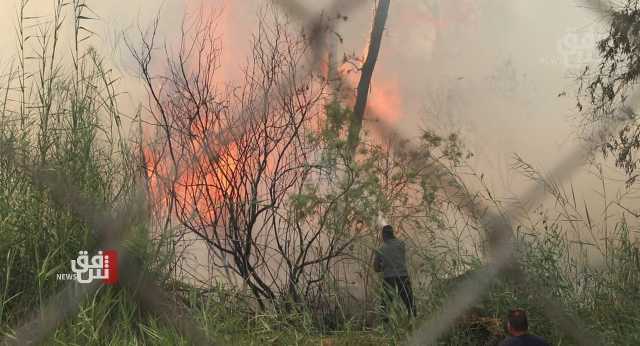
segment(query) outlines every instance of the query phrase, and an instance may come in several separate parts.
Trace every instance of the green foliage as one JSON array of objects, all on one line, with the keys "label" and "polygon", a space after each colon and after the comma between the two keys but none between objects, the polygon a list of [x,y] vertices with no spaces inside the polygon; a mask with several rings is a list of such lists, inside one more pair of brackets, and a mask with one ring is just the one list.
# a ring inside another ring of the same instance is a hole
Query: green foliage
[{"label": "green foliage", "polygon": [[[607,35],[597,43],[597,49],[600,54],[601,60],[595,72],[591,72],[588,65],[580,77],[579,98],[577,105],[578,109],[582,112],[584,99],[589,104],[588,117],[592,121],[600,122],[619,116],[617,110],[621,107],[634,106],[634,100],[628,100],[631,91],[637,87],[637,82],[640,75],[640,45],[637,38],[640,31],[640,8],[638,0],[626,0],[621,7],[613,10],[610,17],[611,23]],[[618,132],[611,135],[602,147],[602,151],[605,156],[609,154],[613,155],[617,166],[624,170],[628,177],[627,184],[632,185],[638,177],[636,170],[639,163],[636,153],[640,147],[640,124],[633,111],[624,114],[629,120]]]},{"label": "green foliage", "polygon": [[325,145],[321,159],[321,164],[331,170],[336,168],[338,157],[344,157],[346,148],[346,130],[345,126],[352,115],[352,111],[348,108],[342,106],[341,102],[334,98],[325,108],[325,120],[319,138],[321,142]]},{"label": "green foliage", "polygon": [[[93,250],[96,245],[95,230],[90,229],[85,218],[72,210],[64,196],[54,196],[41,180],[46,175],[41,172],[51,173],[70,185],[65,188],[76,190],[99,210],[116,206],[127,196],[133,177],[126,144],[120,136],[117,102],[114,91],[115,82],[95,50],[76,44],[72,50],[72,58],[66,59],[58,57],[60,33],[63,29],[65,2],[55,1],[54,19],[48,24],[35,25],[36,18],[26,16],[27,4],[24,0],[19,20],[20,58],[17,69],[7,72],[10,77],[2,88],[7,91],[0,103],[3,112],[0,116],[0,252],[0,287],[0,325],[15,324],[44,304],[52,293],[58,291],[63,283],[56,280],[56,274],[70,272],[70,260],[76,257],[79,250]],[[77,25],[83,28],[85,5],[77,3],[73,11]],[[34,37],[37,31],[41,40],[33,47],[27,44],[27,37]],[[33,48],[36,56],[29,56],[26,52]]]},{"label": "green foliage", "polygon": [[[527,292],[535,292],[543,289],[563,303],[569,314],[576,316],[584,322],[585,327],[593,329],[603,336],[607,345],[632,345],[638,342],[640,333],[634,326],[640,315],[636,308],[640,283],[638,279],[637,248],[630,243],[625,222],[618,223],[616,236],[610,240],[611,255],[609,264],[605,267],[584,263],[576,267],[574,260],[582,255],[576,252],[575,246],[561,231],[560,223],[550,221],[542,214],[542,229],[519,229],[517,237],[522,243],[516,251],[531,280],[524,283],[515,283],[503,278],[493,284],[479,303],[470,309],[468,313],[440,342],[444,345],[492,345],[504,335],[504,318],[509,310],[515,307],[523,308],[528,311],[531,332],[543,336],[553,344],[576,345],[555,323],[548,319],[544,309],[534,296],[526,295],[518,285],[527,285]],[[431,273],[431,283],[423,294],[427,296],[427,304],[418,308],[436,313],[452,287],[474,271],[477,265],[469,264],[465,275],[453,277],[437,267],[438,258],[432,258],[427,261],[433,264],[427,272]]]}]

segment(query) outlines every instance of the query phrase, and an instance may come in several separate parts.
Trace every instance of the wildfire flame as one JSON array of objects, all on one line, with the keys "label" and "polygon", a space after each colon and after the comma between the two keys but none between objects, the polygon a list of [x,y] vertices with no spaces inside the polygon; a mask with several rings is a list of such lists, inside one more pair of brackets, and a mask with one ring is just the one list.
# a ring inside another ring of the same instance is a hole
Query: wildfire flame
[{"label": "wildfire flame", "polygon": [[[152,199],[163,207],[169,207],[171,197],[179,204],[176,208],[182,208],[185,214],[197,212],[201,217],[212,218],[207,213],[213,209],[211,203],[219,202],[232,183],[236,170],[244,168],[238,166],[238,149],[234,143],[213,150],[205,148],[202,141],[211,133],[215,133],[210,125],[199,127],[194,125],[190,128],[193,138],[187,145],[191,146],[189,151],[194,157],[184,159],[177,165],[167,159],[166,147],[161,151],[150,146],[143,149],[143,158]],[[224,80],[233,79],[234,75],[240,71],[235,72],[228,66],[237,66],[237,62],[245,55],[240,41],[249,42],[248,33],[245,40],[239,32],[237,18],[239,6],[245,6],[232,1],[224,0],[224,11],[213,11],[197,1],[187,1],[187,8],[190,13],[204,12],[216,17],[217,24],[210,29],[221,29],[223,34],[220,45],[224,48],[224,53],[220,57],[220,68],[215,69],[217,76],[213,78],[217,87],[224,86]],[[403,101],[399,80],[377,75],[372,83],[368,100],[369,114],[374,114],[377,119],[392,125],[397,123],[404,116]],[[351,80],[352,85],[357,85],[358,74],[349,74],[346,78]],[[324,73],[328,75],[328,68],[323,66]],[[340,68],[338,73],[344,73],[344,69]],[[173,196],[166,195],[170,190]],[[213,151],[216,157],[210,157]],[[354,101],[347,99],[347,104]],[[244,33],[251,31],[244,29]],[[197,67],[197,62],[192,63]]]}]

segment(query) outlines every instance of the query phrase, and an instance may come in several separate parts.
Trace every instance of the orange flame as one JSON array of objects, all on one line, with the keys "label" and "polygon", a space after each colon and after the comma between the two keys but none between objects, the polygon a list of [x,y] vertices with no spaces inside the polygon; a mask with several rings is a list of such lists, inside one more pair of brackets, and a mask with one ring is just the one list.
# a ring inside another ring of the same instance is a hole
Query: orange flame
[{"label": "orange flame", "polygon": [[382,121],[391,124],[396,124],[403,115],[402,97],[399,84],[397,80],[388,80],[379,85],[373,84],[371,88],[371,93],[368,99],[368,107],[372,110],[374,115],[380,117]]},{"label": "orange flame", "polygon": [[[193,125],[190,130],[194,139],[191,140],[189,152],[196,157],[185,158],[179,167],[172,167],[173,163],[163,156],[167,153],[161,153],[149,147],[142,150],[152,199],[162,207],[168,207],[171,198],[181,206],[184,214],[198,213],[203,218],[211,221],[213,208],[212,203],[221,202],[224,195],[233,183],[235,172],[243,167],[237,167],[239,157],[238,148],[234,143],[214,151],[219,157],[212,158],[203,147],[203,140],[209,133],[215,133],[213,124]],[[187,2],[190,12],[201,11],[211,12],[210,16],[217,16],[217,21],[224,34],[221,45],[226,50],[220,57],[220,68],[216,70],[213,79],[217,86],[221,86],[223,80],[231,80],[236,72],[224,66],[236,66],[243,53],[242,41],[248,42],[249,36],[244,41],[237,32],[238,22],[239,3],[225,0],[223,12],[208,11],[206,6],[198,7],[198,1]],[[400,84],[397,79],[386,79],[377,76],[372,84],[368,101],[368,114],[378,119],[391,124],[397,123],[404,114]],[[351,74],[348,78],[356,85],[360,74]],[[274,163],[268,162],[267,169],[271,169]],[[323,66],[324,73],[328,74],[327,66]],[[173,193],[173,197],[168,195],[169,190]],[[198,62],[194,60],[193,65],[197,66]]]}]

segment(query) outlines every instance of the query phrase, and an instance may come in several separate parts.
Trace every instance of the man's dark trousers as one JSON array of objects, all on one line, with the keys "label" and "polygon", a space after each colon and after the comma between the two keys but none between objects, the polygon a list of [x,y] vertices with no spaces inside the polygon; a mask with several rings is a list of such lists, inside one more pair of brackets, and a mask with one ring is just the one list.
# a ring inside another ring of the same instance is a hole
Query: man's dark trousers
[{"label": "man's dark trousers", "polygon": [[384,320],[388,321],[389,310],[395,294],[399,295],[407,309],[409,317],[416,317],[416,309],[411,286],[411,283],[408,276],[402,276],[400,277],[388,277],[384,278],[384,295],[383,300]]}]

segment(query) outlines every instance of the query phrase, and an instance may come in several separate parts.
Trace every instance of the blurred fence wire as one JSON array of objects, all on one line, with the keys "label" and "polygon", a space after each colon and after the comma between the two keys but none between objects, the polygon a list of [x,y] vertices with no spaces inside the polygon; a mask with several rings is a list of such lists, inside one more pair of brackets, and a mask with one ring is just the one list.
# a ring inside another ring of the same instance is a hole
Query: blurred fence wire
[{"label": "blurred fence wire", "polygon": [[[138,199],[118,210],[104,210],[92,208],[90,201],[85,201],[80,192],[73,189],[73,181],[63,173],[30,166],[29,171],[34,184],[43,185],[50,190],[55,201],[66,205],[96,231],[101,242],[101,248],[112,248],[120,251],[119,264],[121,271],[120,285],[131,291],[141,305],[172,326],[194,345],[216,345],[216,336],[208,336],[190,316],[187,308],[155,282],[140,264],[133,260],[122,245],[127,230],[144,211],[140,207],[146,197],[140,187]],[[527,280],[527,268],[515,264],[513,230],[511,224],[521,206],[511,205],[498,214],[464,186],[456,176],[434,158],[432,165],[431,183],[436,184],[468,215],[484,228],[489,244],[488,264],[468,277],[451,293],[439,312],[432,312],[428,320],[415,328],[405,343],[409,345],[430,345],[435,343],[489,288],[498,275],[507,271],[511,277],[523,282]],[[358,11],[369,10],[370,0],[337,1],[319,14],[305,7],[301,0],[271,0],[282,12],[304,24],[312,48],[309,55],[310,63],[300,67],[299,76],[311,72],[321,72],[330,48],[327,43],[339,22],[336,18]],[[72,282],[50,299],[43,309],[34,313],[31,319],[16,328],[14,335],[5,337],[2,343],[21,345],[42,343],[68,318],[77,312],[82,301],[98,289],[100,283],[82,285]],[[547,316],[580,345],[602,345],[601,338],[585,326],[577,317],[567,314],[562,302],[546,292],[529,292],[543,308]],[[621,109],[619,119],[605,123],[560,163],[550,173],[560,182],[567,180],[582,166],[604,138],[622,125],[630,109]],[[372,122],[375,132],[391,143],[407,142],[401,133],[381,122]],[[540,201],[545,195],[538,186],[534,186],[520,198],[532,202]],[[228,142],[228,131],[221,131],[218,137],[206,143],[209,151]],[[610,9],[599,0],[587,0],[589,7],[598,14],[606,16]],[[251,120],[251,116],[262,113],[255,109],[265,103],[260,102],[241,114],[241,119]],[[357,89],[349,80],[337,75],[343,88]],[[631,98],[633,107],[639,102],[640,94],[636,94]],[[373,110],[367,109],[367,116],[377,118]],[[286,85],[282,85],[281,90],[293,90]],[[242,127],[237,127],[230,132],[242,131]],[[270,96],[265,94],[262,101]]]}]

